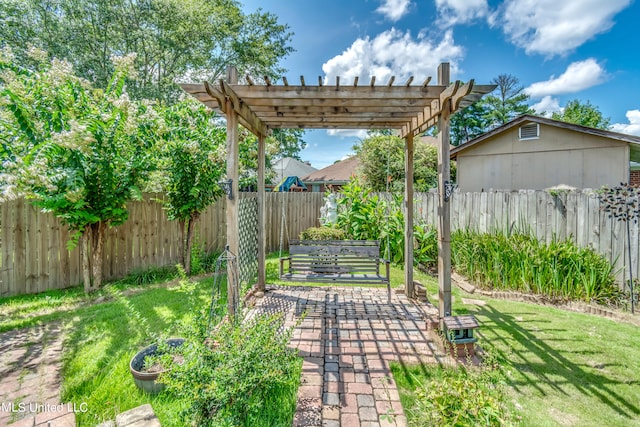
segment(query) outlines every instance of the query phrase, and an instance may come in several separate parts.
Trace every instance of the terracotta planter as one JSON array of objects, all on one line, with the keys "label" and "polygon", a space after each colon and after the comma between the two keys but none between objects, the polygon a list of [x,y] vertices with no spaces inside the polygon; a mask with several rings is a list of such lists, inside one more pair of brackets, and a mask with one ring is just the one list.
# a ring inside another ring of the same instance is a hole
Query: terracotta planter
[{"label": "terracotta planter", "polygon": [[[142,390],[149,393],[154,394],[158,393],[164,389],[165,385],[157,381],[158,376],[167,370],[161,370],[154,372],[144,372],[143,370],[145,358],[149,356],[157,355],[158,347],[156,343],[145,348],[136,354],[130,361],[130,371],[134,379],[136,386]],[[185,339],[181,338],[172,338],[167,340],[167,344],[172,347],[178,347],[184,344]]]}]

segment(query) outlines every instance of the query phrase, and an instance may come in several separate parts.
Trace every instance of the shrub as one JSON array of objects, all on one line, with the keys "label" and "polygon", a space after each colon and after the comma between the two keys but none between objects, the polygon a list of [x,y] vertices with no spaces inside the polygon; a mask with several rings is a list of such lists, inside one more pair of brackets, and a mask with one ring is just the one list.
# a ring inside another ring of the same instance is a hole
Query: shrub
[{"label": "shrub", "polygon": [[162,379],[169,392],[189,403],[182,416],[200,426],[280,426],[291,425],[295,411],[297,391],[301,369],[301,361],[294,350],[287,347],[292,330],[283,328],[283,319],[281,315],[256,317],[253,321],[244,323],[224,322],[207,339],[202,328],[196,330],[192,336],[194,340],[184,344],[183,362],[174,366]]},{"label": "shrub", "polygon": [[300,235],[300,240],[342,240],[346,238],[346,234],[343,230],[335,228],[327,227],[310,227],[303,231]]},{"label": "shrub", "polygon": [[492,288],[518,291],[545,295],[553,299],[567,300],[572,299],[603,303],[614,302],[619,298],[620,293],[614,282],[611,263],[589,248],[578,248],[572,241],[561,241],[553,240],[549,245],[538,241],[535,236],[528,234],[513,234],[508,236],[497,233],[480,234],[475,232],[457,230],[452,237],[452,260],[457,270],[478,284]]},{"label": "shrub", "polygon": [[463,367],[451,368],[438,366],[430,369],[431,377],[424,384],[420,383],[415,392],[415,399],[413,407],[408,410],[414,425],[429,426],[470,426],[474,425],[491,426],[502,426],[509,425],[510,412],[506,404],[506,395],[500,383],[493,380],[492,375],[485,375],[482,370],[467,369]]},{"label": "shrub", "polygon": [[[337,226],[345,232],[348,238],[356,240],[379,240],[383,256],[395,264],[402,264],[404,260],[404,246],[405,242],[404,221],[404,214],[402,210],[403,196],[399,194],[392,194],[389,200],[375,194],[360,184],[357,179],[352,179],[349,184],[342,187],[342,197],[338,199],[338,213]],[[432,265],[437,258],[436,231],[423,221],[419,221],[414,227],[414,262],[428,266]]]}]

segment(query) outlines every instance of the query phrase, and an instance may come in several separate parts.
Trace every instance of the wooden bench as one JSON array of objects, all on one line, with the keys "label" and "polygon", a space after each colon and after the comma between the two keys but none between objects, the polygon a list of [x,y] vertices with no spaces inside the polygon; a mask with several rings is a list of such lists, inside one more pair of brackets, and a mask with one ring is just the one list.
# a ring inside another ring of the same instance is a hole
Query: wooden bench
[{"label": "wooden bench", "polygon": [[[360,284],[383,283],[390,287],[389,275],[390,271],[389,261],[380,258],[379,241],[349,240],[329,240],[325,241],[307,240],[290,240],[289,245],[289,256],[280,258],[280,280],[306,282]],[[384,264],[384,275],[380,271],[380,264]],[[288,260],[288,268],[284,268]]]},{"label": "wooden bench", "polygon": [[476,353],[474,343],[478,340],[474,336],[474,330],[480,327],[474,315],[464,315],[462,316],[447,316],[443,318],[443,331],[447,340],[451,343],[451,354],[455,357],[461,357],[472,356]]}]

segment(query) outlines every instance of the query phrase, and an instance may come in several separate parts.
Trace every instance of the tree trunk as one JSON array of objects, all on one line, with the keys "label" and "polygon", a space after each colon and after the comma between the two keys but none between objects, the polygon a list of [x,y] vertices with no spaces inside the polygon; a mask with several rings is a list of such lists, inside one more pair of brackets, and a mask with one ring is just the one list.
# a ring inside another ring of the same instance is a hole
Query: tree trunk
[{"label": "tree trunk", "polygon": [[189,274],[187,270],[186,253],[186,238],[185,234],[186,226],[186,221],[188,220],[179,219],[178,222],[180,230],[179,252],[180,256],[180,262],[184,269],[187,274]]},{"label": "tree trunk", "polygon": [[194,227],[194,223],[197,219],[199,215],[198,213],[192,213],[187,226],[186,248],[185,261],[186,259],[185,267],[185,271],[187,275],[191,275],[191,256],[193,241]]},{"label": "tree trunk", "polygon": [[85,227],[81,237],[81,254],[83,275],[84,289],[86,293],[90,292],[92,290],[91,269],[90,243],[89,241],[90,227]]},{"label": "tree trunk", "polygon": [[85,292],[95,291],[101,287],[103,277],[102,266],[102,257],[105,229],[106,231],[106,223],[102,221],[86,226],[82,235],[82,241],[81,252],[84,286]]}]

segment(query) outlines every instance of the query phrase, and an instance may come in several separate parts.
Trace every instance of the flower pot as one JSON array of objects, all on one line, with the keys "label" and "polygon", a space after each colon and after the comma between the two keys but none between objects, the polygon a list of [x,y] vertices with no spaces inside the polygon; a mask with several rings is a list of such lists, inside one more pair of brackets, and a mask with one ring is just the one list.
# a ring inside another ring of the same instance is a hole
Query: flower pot
[{"label": "flower pot", "polygon": [[[142,390],[148,393],[154,394],[158,393],[164,389],[165,385],[157,381],[158,376],[167,370],[160,370],[152,372],[147,372],[143,371],[145,359],[148,356],[158,355],[158,347],[156,343],[145,348],[136,354],[130,361],[130,371],[134,379],[136,386]],[[166,341],[170,347],[178,347],[184,344],[185,339],[181,338],[171,338]]]}]

